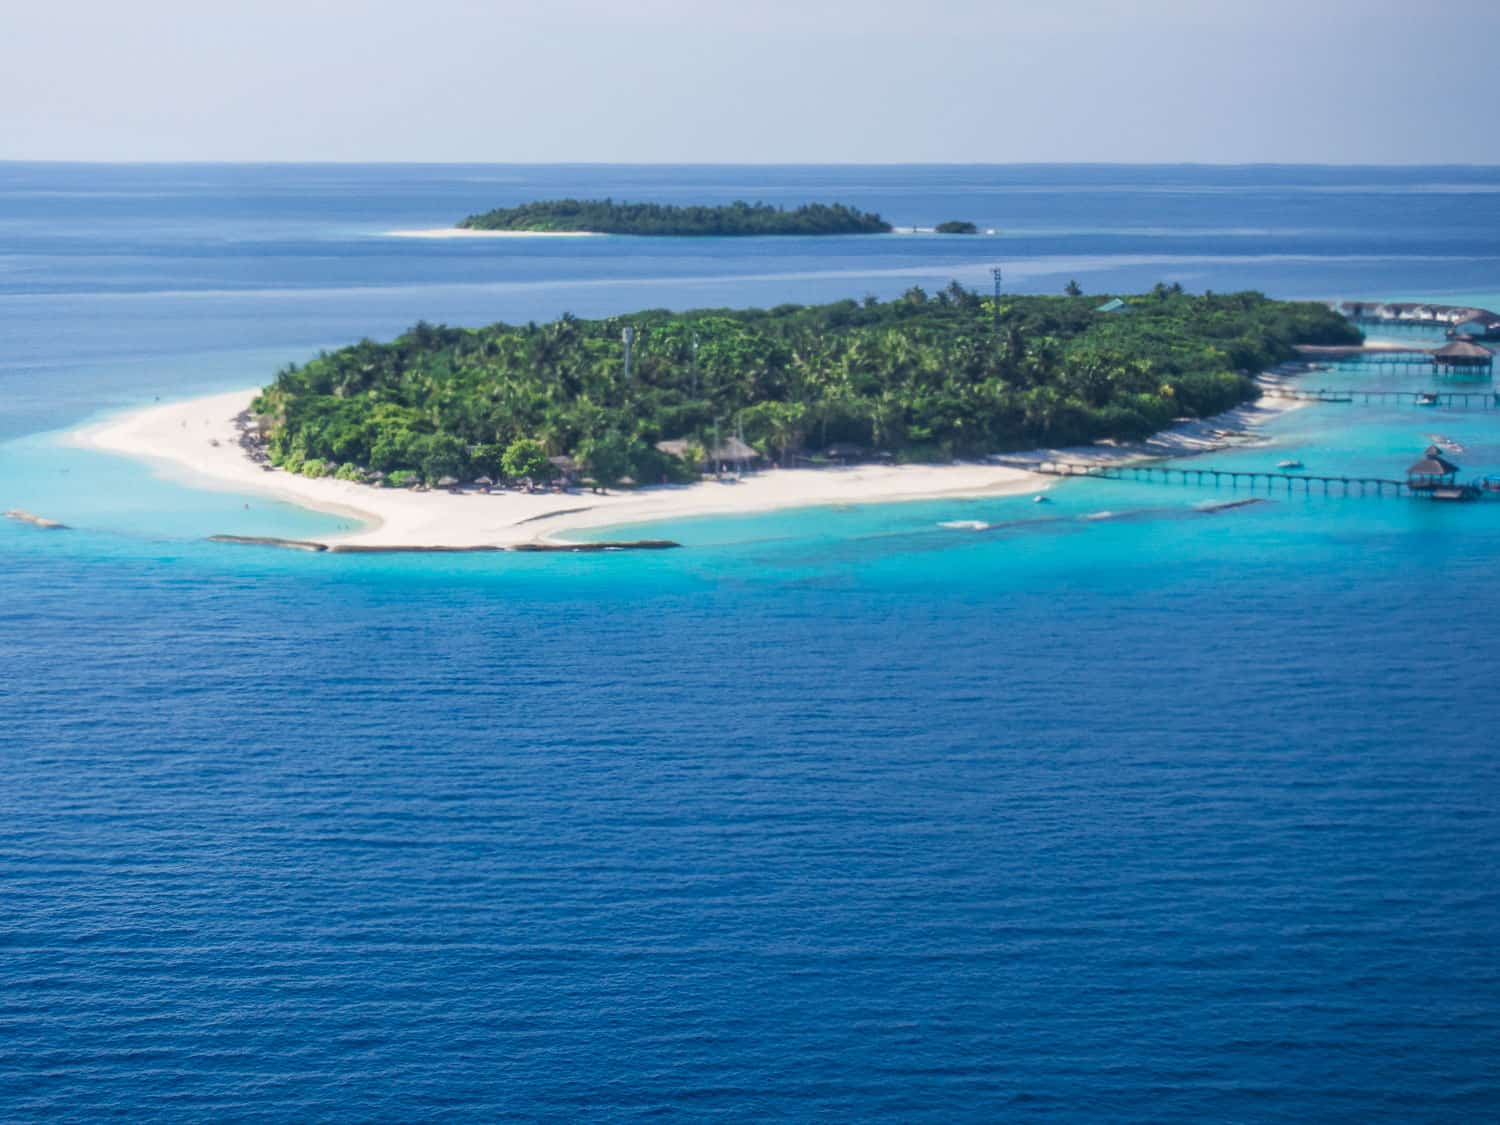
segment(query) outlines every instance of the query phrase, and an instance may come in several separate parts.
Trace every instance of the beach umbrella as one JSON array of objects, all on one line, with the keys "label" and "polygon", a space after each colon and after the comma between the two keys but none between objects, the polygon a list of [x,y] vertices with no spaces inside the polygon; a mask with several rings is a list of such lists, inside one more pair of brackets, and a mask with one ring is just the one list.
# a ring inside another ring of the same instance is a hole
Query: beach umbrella
[{"label": "beach umbrella", "polygon": [[442,488],[452,488],[460,484],[456,477],[449,476],[442,476],[437,483],[437,487]]}]

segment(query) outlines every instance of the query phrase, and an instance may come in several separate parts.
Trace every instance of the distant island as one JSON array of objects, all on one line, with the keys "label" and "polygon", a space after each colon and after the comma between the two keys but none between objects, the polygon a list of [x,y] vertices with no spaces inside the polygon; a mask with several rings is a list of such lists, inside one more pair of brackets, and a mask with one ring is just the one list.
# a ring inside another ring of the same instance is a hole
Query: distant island
[{"label": "distant island", "polygon": [[[494,478],[544,479],[556,471],[586,473],[601,484],[693,480],[704,462],[765,456],[785,464],[841,446],[849,456],[880,454],[899,461],[940,461],[1012,450],[1146,437],[1184,416],[1209,416],[1258,397],[1252,373],[1295,357],[1294,345],[1358,343],[1359,330],[1323,304],[1272,300],[1256,293],[1190,295],[1173,285],[1129,298],[1017,296],[994,300],[955,283],[934,295],[914,287],[899,299],[743,310],[649,311],[617,318],[459,329],[420,323],[392,343],[363,342],[284,369],[252,403],[271,463],[292,472],[404,486]],[[631,328],[631,365],[627,375],[622,335]]]},{"label": "distant island", "polygon": [[717,206],[685,206],[593,200],[567,199],[527,203],[513,208],[499,208],[465,218],[457,227],[475,231],[562,232],[664,236],[838,235],[889,233],[893,228],[878,215],[839,204],[811,203],[789,210],[763,203],[736,202]]},{"label": "distant island", "polygon": [[947,234],[959,234],[972,235],[978,233],[978,228],[975,223],[968,221],[950,220],[938,224],[935,228],[936,233]]}]

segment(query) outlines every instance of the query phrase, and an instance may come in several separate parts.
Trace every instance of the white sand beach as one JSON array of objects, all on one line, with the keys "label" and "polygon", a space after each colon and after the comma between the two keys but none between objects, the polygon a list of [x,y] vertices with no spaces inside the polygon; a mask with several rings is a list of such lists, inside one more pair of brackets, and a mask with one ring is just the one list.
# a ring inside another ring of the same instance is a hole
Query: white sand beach
[{"label": "white sand beach", "polygon": [[1026,493],[1044,488],[1047,480],[1011,466],[972,464],[765,470],[735,483],[705,482],[691,485],[617,490],[598,496],[585,489],[569,493],[482,493],[414,492],[263,470],[240,447],[234,421],[258,392],[254,388],[141,409],[70,434],[73,444],[151,461],[166,475],[194,485],[269,496],[317,510],[360,519],[364,527],[327,542],[364,547],[475,547],[551,541],[592,528],[705,515],[749,514],[794,507]]},{"label": "white sand beach", "polygon": [[396,230],[384,232],[389,237],[437,239],[500,238],[584,238],[607,237],[599,232],[585,231],[536,231],[484,230],[453,227]]},{"label": "white sand beach", "polygon": [[328,478],[310,479],[253,463],[240,446],[234,419],[249,407],[257,387],[139,409],[69,434],[71,444],[150,461],[165,475],[196,486],[269,496],[308,508],[360,520],[359,530],[325,540],[339,546],[393,548],[467,548],[581,540],[589,529],[711,515],[747,515],[788,508],[1024,494],[1045,490],[1056,479],[1027,471],[1025,466],[1056,458],[1097,463],[1191,455],[1262,439],[1253,431],[1272,418],[1304,404],[1271,397],[1212,418],[1184,422],[1141,443],[1109,443],[1007,454],[1004,464],[973,462],[933,465],[868,465],[807,469],[767,469],[738,481],[593,492],[419,492],[382,488]]}]

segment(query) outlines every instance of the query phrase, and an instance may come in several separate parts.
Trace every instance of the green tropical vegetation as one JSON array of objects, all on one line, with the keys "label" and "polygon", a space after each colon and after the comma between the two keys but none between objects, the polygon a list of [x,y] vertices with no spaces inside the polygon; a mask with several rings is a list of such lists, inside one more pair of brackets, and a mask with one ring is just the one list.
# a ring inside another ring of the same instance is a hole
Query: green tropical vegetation
[{"label": "green tropical vegetation", "polygon": [[500,208],[467,217],[457,225],[466,229],[547,232],[574,232],[666,236],[825,235],[887,233],[893,228],[877,214],[868,213],[840,204],[806,204],[790,210],[763,203],[736,202],[720,206],[678,206],[665,204],[568,199],[527,203],[513,208]]},{"label": "green tropical vegetation", "polygon": [[[700,450],[715,448],[721,436],[739,434],[770,458],[820,453],[836,442],[887,452],[902,460],[934,460],[1096,440],[1142,438],[1184,416],[1208,416],[1257,397],[1252,373],[1293,357],[1295,343],[1343,344],[1361,339],[1353,325],[1321,304],[1271,300],[1257,293],[1189,295],[1173,285],[1127,299],[1125,312],[1098,312],[1103,296],[1005,296],[1000,303],[955,283],[932,296],[917,287],[895,300],[738,310],[646,311],[623,317],[464,329],[420,323],[391,343],[362,342],[283,370],[255,401],[273,463],[308,475],[386,473],[388,483],[497,477],[545,479],[549,456],[570,455],[599,483],[691,479]],[[623,375],[621,334],[634,328],[632,376]],[[679,458],[656,448],[663,439],[685,439],[690,452]]]},{"label": "green tropical vegetation", "polygon": [[936,233],[947,234],[966,234],[970,235],[978,233],[978,228],[975,223],[968,221],[950,220],[938,224],[935,228]]}]

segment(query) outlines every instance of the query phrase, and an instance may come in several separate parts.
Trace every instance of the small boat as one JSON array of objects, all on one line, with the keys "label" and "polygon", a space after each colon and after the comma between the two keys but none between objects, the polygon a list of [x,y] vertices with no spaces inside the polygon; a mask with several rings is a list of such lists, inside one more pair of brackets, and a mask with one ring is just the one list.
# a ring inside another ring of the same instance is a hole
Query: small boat
[{"label": "small boat", "polygon": [[1437,396],[1432,393],[1419,393],[1416,397],[1415,404],[1419,406],[1436,406],[1438,403]]},{"label": "small boat", "polygon": [[1302,461],[1294,459],[1283,460],[1277,463],[1277,469],[1288,470],[1301,469],[1305,467]]},{"label": "small boat", "polygon": [[1050,503],[1049,498],[1043,495],[1038,495],[1033,497],[1033,503]]}]

